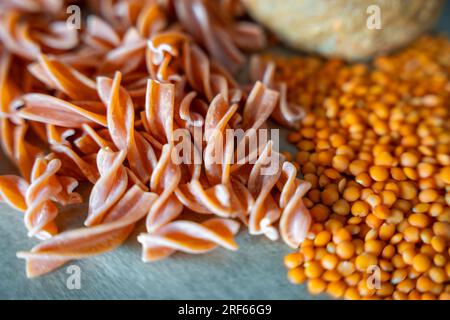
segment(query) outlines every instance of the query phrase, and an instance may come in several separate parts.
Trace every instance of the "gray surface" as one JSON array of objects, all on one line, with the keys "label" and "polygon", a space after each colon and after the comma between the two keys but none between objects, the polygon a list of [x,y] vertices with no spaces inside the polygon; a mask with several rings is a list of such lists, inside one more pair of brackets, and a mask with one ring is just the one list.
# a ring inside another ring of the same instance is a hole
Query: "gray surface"
[{"label": "gray surface", "polygon": [[[37,241],[27,238],[21,214],[0,203],[0,233],[2,237],[0,244],[0,299],[318,299],[307,294],[305,287],[291,285],[286,278],[286,271],[282,263],[283,256],[291,250],[280,242],[272,242],[262,237],[250,237],[245,231],[241,231],[237,238],[240,248],[236,253],[220,249],[206,255],[194,256],[179,253],[166,260],[151,264],[144,264],[140,259],[140,247],[136,240],[137,230],[123,246],[111,253],[86,260],[73,262],[46,276],[37,279],[29,280],[25,277],[24,261],[16,258],[15,253],[20,250],[29,250]],[[60,212],[57,223],[62,226],[80,225],[86,211],[78,208],[66,208]],[[66,286],[67,276],[66,267],[73,264],[81,267],[81,290],[69,290]],[[448,33],[450,29],[450,6],[447,0],[446,8],[437,30]],[[0,153],[0,175],[16,172]]]}]

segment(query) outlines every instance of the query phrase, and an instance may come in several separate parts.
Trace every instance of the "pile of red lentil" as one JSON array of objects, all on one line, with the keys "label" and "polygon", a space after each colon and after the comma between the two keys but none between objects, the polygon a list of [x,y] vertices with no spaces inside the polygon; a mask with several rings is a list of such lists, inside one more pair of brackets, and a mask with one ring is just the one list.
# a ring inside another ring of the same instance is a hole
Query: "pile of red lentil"
[{"label": "pile of red lentil", "polygon": [[326,293],[336,298],[355,299],[450,299],[450,263],[449,259],[450,217],[450,41],[442,37],[425,36],[406,49],[393,55],[377,57],[371,64],[347,64],[338,60],[322,60],[316,57],[273,57],[278,67],[278,77],[289,84],[290,100],[305,106],[308,111],[300,130],[290,133],[288,140],[297,146],[298,152],[293,159],[298,163],[302,176],[313,185],[304,201],[314,219],[310,234],[299,250],[285,257],[289,281],[298,284],[306,282],[308,290],[313,294]]}]

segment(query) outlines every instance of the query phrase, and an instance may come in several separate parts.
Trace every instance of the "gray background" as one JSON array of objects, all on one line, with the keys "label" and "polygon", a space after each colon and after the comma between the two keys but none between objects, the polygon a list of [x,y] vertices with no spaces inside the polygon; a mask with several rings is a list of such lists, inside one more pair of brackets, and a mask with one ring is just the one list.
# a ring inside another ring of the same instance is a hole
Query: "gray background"
[{"label": "gray background", "polygon": [[[113,252],[86,260],[73,262],[48,275],[32,280],[26,278],[24,261],[15,257],[17,251],[31,249],[37,240],[27,238],[21,213],[15,211],[0,202],[0,233],[2,237],[0,244],[0,299],[7,299],[320,299],[326,296],[313,297],[308,294],[305,287],[292,285],[286,280],[286,270],[282,263],[284,255],[291,251],[287,246],[280,242],[272,242],[263,237],[250,237],[246,231],[241,231],[236,239],[241,249],[235,252],[218,249],[205,255],[195,256],[178,253],[163,261],[149,264],[142,263],[140,259],[141,249],[136,240],[136,235],[143,230],[142,225],[123,246]],[[60,212],[57,222],[62,228],[81,224],[86,211],[79,208],[65,208]],[[70,265],[78,265],[81,269],[81,290],[70,290],[65,286],[68,275],[66,268]],[[450,7],[447,0],[445,11],[437,27],[440,32],[450,32]],[[0,175],[17,172],[0,153]],[[85,192],[84,199],[88,198]]]}]

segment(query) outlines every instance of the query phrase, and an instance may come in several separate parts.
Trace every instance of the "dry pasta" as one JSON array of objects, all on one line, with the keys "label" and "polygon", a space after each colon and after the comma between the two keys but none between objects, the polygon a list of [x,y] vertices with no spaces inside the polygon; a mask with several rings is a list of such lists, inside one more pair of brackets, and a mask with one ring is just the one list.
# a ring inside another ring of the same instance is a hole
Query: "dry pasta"
[{"label": "dry pasta", "polygon": [[[2,2],[0,17],[0,140],[4,152],[18,168],[22,176],[0,176],[0,200],[23,212],[28,234],[44,240],[27,252],[19,252],[18,257],[26,259],[28,277],[43,275],[74,259],[81,259],[112,250],[123,243],[139,220],[145,220],[146,232],[137,237],[143,248],[142,259],[147,262],[163,259],[178,251],[197,254],[207,252],[217,247],[236,251],[235,236],[241,225],[247,226],[250,234],[264,235],[273,240],[281,238],[291,247],[298,247],[307,234],[312,219],[302,200],[311,185],[297,178],[297,169],[280,154],[270,140],[262,146],[253,146],[248,142],[266,128],[270,117],[282,124],[296,127],[303,116],[303,109],[286,102],[286,85],[274,82],[272,65],[264,71],[253,61],[253,84],[241,86],[232,76],[247,61],[244,52],[265,47],[266,39],[260,26],[237,19],[243,12],[238,1],[173,0],[157,1],[90,1],[90,14],[83,22],[82,30],[69,29],[64,22],[65,1],[56,1],[25,1]],[[80,203],[83,199],[75,191],[81,181],[92,185],[84,227],[59,233],[55,221],[58,212],[57,205]],[[183,138],[183,156],[201,160],[176,162],[172,155],[179,151],[175,142]],[[228,130],[242,130],[244,138],[236,145],[234,139],[221,139]],[[195,222],[183,218],[186,211],[197,216]],[[274,165],[270,174],[264,174],[269,162]],[[241,147],[246,151],[243,156],[237,152]]]}]

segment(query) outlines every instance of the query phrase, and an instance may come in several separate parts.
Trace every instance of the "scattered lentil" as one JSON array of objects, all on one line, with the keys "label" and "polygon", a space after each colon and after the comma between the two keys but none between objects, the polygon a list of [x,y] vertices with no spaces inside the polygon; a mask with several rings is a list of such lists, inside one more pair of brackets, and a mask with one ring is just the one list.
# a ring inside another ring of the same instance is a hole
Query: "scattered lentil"
[{"label": "scattered lentil", "polygon": [[[347,65],[336,59],[324,61],[316,57],[274,58],[279,70],[278,77],[287,81],[290,100],[305,107],[307,112],[299,131],[290,133],[289,140],[297,145],[299,150],[295,158],[304,177],[313,187],[304,200],[313,217],[313,238],[305,240],[298,253],[289,254],[285,259],[289,279],[294,283],[307,282],[308,290],[314,294],[327,293],[333,297],[349,299],[450,299],[450,261],[449,257],[450,221],[450,41],[445,38],[425,36],[399,54],[377,57],[371,66],[360,64]],[[368,268],[374,265],[380,268],[381,287],[375,289],[368,285]]]}]

